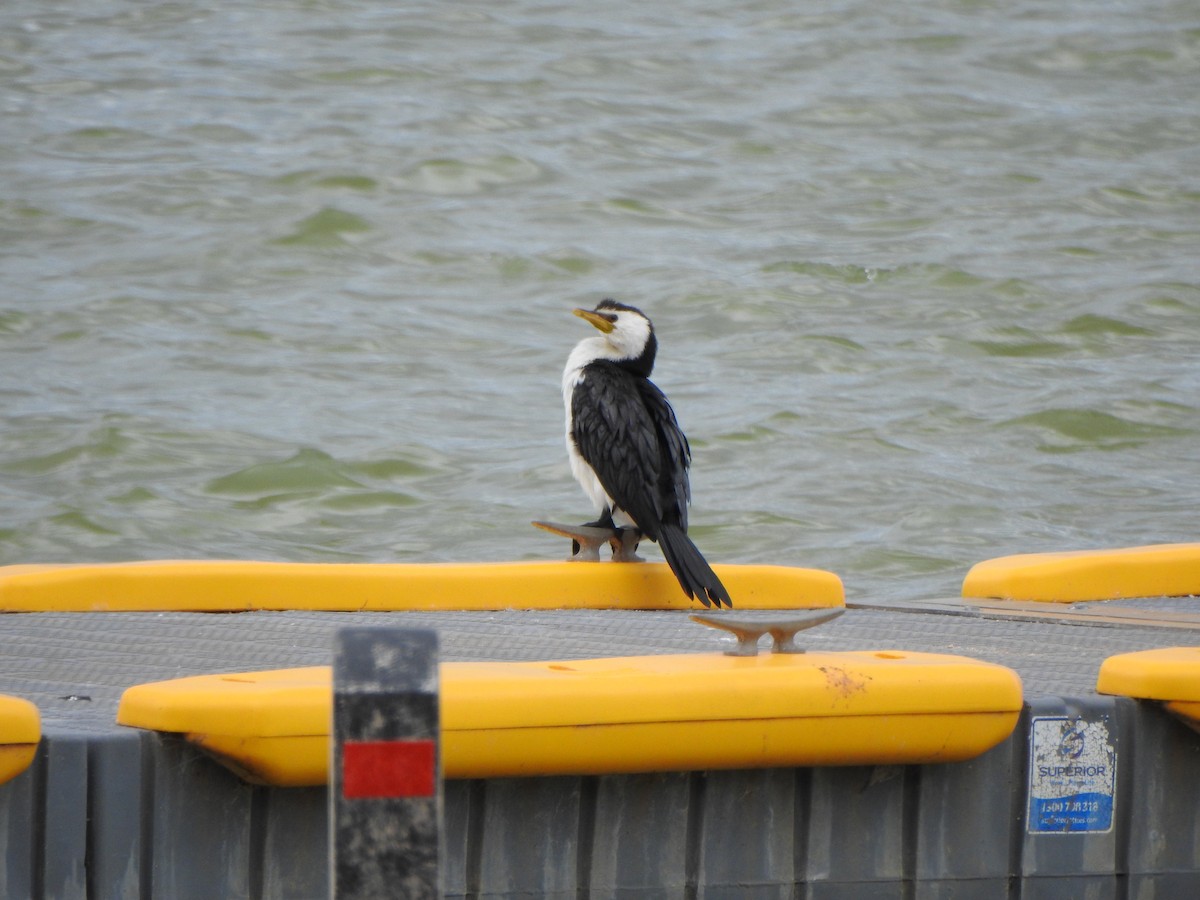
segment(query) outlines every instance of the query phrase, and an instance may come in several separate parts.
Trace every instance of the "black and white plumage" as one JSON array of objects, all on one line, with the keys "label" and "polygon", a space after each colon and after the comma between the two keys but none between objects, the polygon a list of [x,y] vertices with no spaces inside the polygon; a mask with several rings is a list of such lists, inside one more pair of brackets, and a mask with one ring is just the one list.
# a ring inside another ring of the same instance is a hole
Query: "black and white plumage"
[{"label": "black and white plumage", "polygon": [[733,605],[728,592],[687,534],[687,508],[690,498],[688,471],[691,457],[689,444],[665,395],[649,380],[658,346],[651,322],[639,309],[606,299],[593,310],[575,309],[574,313],[594,325],[602,334],[583,339],[570,354],[563,376],[563,393],[566,410],[566,441],[572,472],[598,510],[597,525],[638,528],[646,538],[659,543],[667,562],[686,594],[707,606]]}]

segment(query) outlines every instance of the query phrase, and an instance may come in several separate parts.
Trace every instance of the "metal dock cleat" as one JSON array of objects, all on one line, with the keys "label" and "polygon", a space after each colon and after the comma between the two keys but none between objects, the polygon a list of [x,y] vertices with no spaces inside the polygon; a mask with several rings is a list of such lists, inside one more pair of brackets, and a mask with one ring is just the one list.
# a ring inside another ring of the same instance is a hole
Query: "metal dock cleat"
[{"label": "metal dock cleat", "polygon": [[595,562],[600,560],[599,550],[603,545],[608,544],[612,549],[612,560],[618,562],[643,562],[643,558],[636,554],[637,547],[643,537],[641,531],[635,528],[610,528],[588,525],[570,525],[540,521],[532,521],[533,526],[549,532],[572,539],[572,553],[568,561],[582,561]]},{"label": "metal dock cleat", "polygon": [[742,617],[725,614],[691,614],[690,618],[695,622],[730,632],[736,637],[738,643],[735,648],[724,651],[727,656],[756,656],[758,652],[758,642],[763,635],[770,634],[773,640],[772,653],[798,654],[806,651],[795,644],[795,636],[798,632],[817,626],[838,617],[844,612],[843,608],[812,610],[806,615],[800,615],[787,618],[758,618]]}]

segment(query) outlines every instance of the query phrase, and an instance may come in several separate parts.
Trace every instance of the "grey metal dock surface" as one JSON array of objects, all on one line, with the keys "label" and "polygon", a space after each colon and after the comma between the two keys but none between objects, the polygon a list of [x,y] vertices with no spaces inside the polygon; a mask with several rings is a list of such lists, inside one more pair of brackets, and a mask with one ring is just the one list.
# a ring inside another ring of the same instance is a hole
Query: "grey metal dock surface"
[{"label": "grey metal dock surface", "polygon": [[[452,781],[445,783],[445,885],[448,896],[659,897],[1200,897],[1200,737],[1152,703],[1098,696],[1094,688],[1099,665],[1114,653],[1198,643],[1199,601],[1184,598],[1083,604],[986,604],[958,601],[854,603],[841,618],[799,635],[800,645],[821,651],[894,649],[962,655],[1011,667],[1022,677],[1027,707],[1012,738],[974,761],[953,764]],[[327,880],[325,790],[248,786],[181,740],[115,725],[120,693],[135,684],[201,674],[329,664],[334,632],[345,626],[416,626],[438,630],[443,660],[529,660],[719,651],[732,639],[689,621],[685,613],[565,610],[419,613],[242,612],[238,613],[25,613],[0,616],[0,691],[34,701],[42,713],[43,741],[32,769],[0,788],[0,892],[6,897],[321,897]],[[1028,817],[1030,721],[1056,715],[1101,722],[1111,735],[1118,762],[1111,827],[1077,834],[1043,834],[1031,829]]]}]

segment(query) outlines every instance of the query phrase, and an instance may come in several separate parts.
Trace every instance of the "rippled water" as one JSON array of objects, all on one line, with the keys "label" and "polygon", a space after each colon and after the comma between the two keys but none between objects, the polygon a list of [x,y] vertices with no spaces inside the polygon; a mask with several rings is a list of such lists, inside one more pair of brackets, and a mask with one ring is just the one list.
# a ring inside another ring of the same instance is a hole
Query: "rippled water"
[{"label": "rippled water", "polygon": [[568,311],[610,295],[647,309],[662,340],[657,376],[694,444],[694,536],[711,560],[809,565],[837,570],[852,596],[953,594],[971,562],[1012,552],[1196,540],[1200,443],[1200,10],[1189,0],[1130,3],[851,0],[812,7],[781,2],[388,4],[286,0],[255,5],[7,0],[0,9],[0,563],[190,557],[308,560],[446,560],[558,558],[566,549],[528,526],[530,518],[581,519],[590,512],[565,463],[558,378],[570,346],[590,329]]}]

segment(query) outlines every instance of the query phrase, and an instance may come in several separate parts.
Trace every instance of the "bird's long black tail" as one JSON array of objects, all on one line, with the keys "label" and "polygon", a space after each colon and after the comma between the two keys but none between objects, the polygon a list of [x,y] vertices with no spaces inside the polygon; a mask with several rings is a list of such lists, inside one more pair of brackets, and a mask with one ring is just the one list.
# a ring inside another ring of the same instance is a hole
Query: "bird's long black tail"
[{"label": "bird's long black tail", "polygon": [[706,608],[712,605],[733,607],[730,595],[715,573],[683,529],[673,524],[662,524],[658,540],[666,561],[686,594],[690,597],[699,600]]}]

